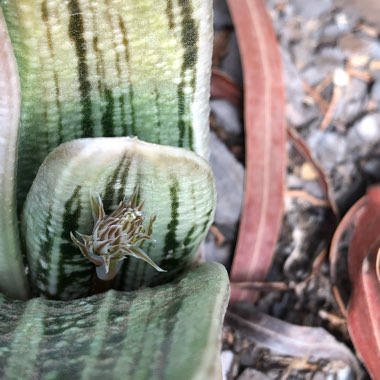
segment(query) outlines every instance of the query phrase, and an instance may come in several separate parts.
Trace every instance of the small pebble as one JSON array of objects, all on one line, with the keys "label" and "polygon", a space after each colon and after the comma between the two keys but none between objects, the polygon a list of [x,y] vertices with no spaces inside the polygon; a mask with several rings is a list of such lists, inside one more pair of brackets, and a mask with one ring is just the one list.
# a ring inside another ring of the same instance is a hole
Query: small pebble
[{"label": "small pebble", "polygon": [[366,160],[361,163],[361,170],[367,175],[371,178],[377,181],[380,181],[380,159],[375,157],[375,158],[370,159]]},{"label": "small pebble", "polygon": [[243,373],[239,376],[237,380],[270,380],[270,378],[261,372],[258,371],[252,368],[247,368],[247,369],[243,371]]},{"label": "small pebble", "polygon": [[221,362],[222,368],[223,380],[227,380],[228,379],[228,375],[231,370],[234,359],[234,353],[231,351],[222,351],[221,354]]},{"label": "small pebble", "polygon": [[347,34],[339,40],[338,46],[349,56],[356,55],[361,55],[365,54],[369,55],[373,58],[380,59],[380,42],[374,39],[369,38],[366,36],[357,35],[353,34]]},{"label": "small pebble", "polygon": [[214,18],[214,27],[217,31],[218,30],[228,27],[232,27],[232,22],[228,7],[226,0],[213,0]]},{"label": "small pebble", "polygon": [[217,193],[217,204],[215,218],[215,222],[226,236],[233,234],[236,229],[240,216],[243,198],[244,186],[244,169],[241,163],[237,161],[233,155],[214,133],[211,133],[210,140],[210,163],[214,173]]},{"label": "small pebble", "polygon": [[222,128],[232,137],[239,138],[243,133],[243,124],[241,119],[241,115],[238,109],[233,105],[229,102],[223,99],[215,99],[210,102],[210,107],[215,117],[217,125]]},{"label": "small pebble", "polygon": [[349,81],[349,77],[346,71],[340,68],[338,68],[334,70],[333,81],[336,86],[345,87],[348,85]]},{"label": "small pebble", "polygon": [[230,75],[235,82],[238,86],[243,87],[243,82],[241,62],[240,57],[238,45],[235,33],[231,33],[229,44],[226,55],[222,60],[220,69]]},{"label": "small pebble", "polygon": [[304,0],[293,0],[295,10],[299,15],[305,18],[312,18],[317,19],[327,12],[331,12],[332,2],[331,0],[306,1]]},{"label": "small pebble", "polygon": [[377,107],[380,108],[380,76],[374,83],[372,87],[371,96],[373,100],[377,103]]},{"label": "small pebble", "polygon": [[301,126],[307,124],[312,120],[318,116],[318,110],[315,104],[309,105],[305,103],[305,93],[303,87],[302,80],[299,74],[299,72],[294,65],[288,52],[282,49],[283,66],[284,70],[284,80],[286,84],[287,99],[292,100],[286,103],[286,116],[289,124],[295,127]]},{"label": "small pebble", "polygon": [[355,380],[355,376],[350,367],[346,366],[340,370],[339,371],[336,376],[336,378],[334,375],[334,379],[341,380]]},{"label": "small pebble", "polygon": [[233,250],[232,243],[225,243],[220,246],[215,242],[215,239],[210,232],[205,239],[204,245],[204,249],[205,257],[206,261],[217,262],[221,263],[227,267],[230,265],[231,257]]},{"label": "small pebble", "polygon": [[340,96],[334,110],[333,115],[333,123],[337,124],[343,128],[341,129],[347,129],[347,126],[355,120],[362,113],[366,106],[368,102],[368,84],[360,79],[355,78],[351,78],[348,83],[343,83],[345,80],[344,75],[338,80],[341,80],[341,84],[345,84],[346,85],[342,88],[343,92],[342,96]]},{"label": "small pebble", "polygon": [[317,131],[311,133],[308,139],[308,143],[312,152],[314,152],[317,159],[322,166],[324,168],[328,170],[335,166],[336,164],[345,160],[347,153],[347,143],[345,138],[341,136],[334,132],[324,131],[317,130]]},{"label": "small pebble", "polygon": [[372,143],[372,144],[380,142],[380,114],[376,113],[377,114],[370,114],[363,117],[360,121],[355,124],[353,128],[357,135],[363,142]]}]

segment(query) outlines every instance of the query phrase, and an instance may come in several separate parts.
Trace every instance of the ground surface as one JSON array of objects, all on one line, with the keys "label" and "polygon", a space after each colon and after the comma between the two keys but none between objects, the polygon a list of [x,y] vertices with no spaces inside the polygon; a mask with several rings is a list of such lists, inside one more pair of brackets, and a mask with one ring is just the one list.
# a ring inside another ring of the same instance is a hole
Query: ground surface
[{"label": "ground surface", "polygon": [[[380,182],[380,3],[375,0],[288,0],[268,0],[267,4],[281,47],[287,96],[287,124],[299,133],[330,180],[333,196],[342,215],[363,194],[370,184]],[[282,230],[272,270],[269,277],[270,284],[257,303],[231,312],[226,319],[222,354],[226,379],[353,379],[366,378],[365,371],[356,369],[357,359],[343,319],[332,293],[328,261],[325,255],[332,234],[331,213],[323,202],[323,193],[318,181],[318,175],[310,163],[302,159],[293,145],[288,143],[287,190],[285,196],[285,213]],[[244,142],[241,110],[226,100],[215,99],[211,101],[212,115],[211,162],[215,171],[219,197],[215,226],[206,243],[206,256],[229,265],[232,257],[244,184]],[[215,0],[215,45],[214,64],[229,75],[238,86],[243,83],[236,39],[224,0]],[[343,267],[341,275],[347,293],[350,287]],[[312,330],[305,330],[297,326],[310,326]]]}]

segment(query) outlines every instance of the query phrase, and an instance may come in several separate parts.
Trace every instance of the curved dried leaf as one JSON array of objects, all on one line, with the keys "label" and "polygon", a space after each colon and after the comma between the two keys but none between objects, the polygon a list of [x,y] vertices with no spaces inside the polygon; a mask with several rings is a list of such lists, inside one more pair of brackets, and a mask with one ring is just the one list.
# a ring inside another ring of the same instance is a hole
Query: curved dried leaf
[{"label": "curved dried leaf", "polygon": [[356,358],[344,344],[340,343],[330,334],[322,328],[299,326],[288,323],[256,311],[250,306],[243,306],[241,305],[232,307],[231,312],[227,312],[226,321],[230,326],[237,328],[245,332],[246,336],[254,340],[256,347],[269,349],[274,354],[303,358],[314,361],[323,360],[337,360],[342,361],[351,367],[359,380],[361,372]]},{"label": "curved dried leaf", "polygon": [[345,235],[354,229],[366,206],[366,197],[364,196],[355,203],[344,216],[337,227],[332,238],[329,251],[331,283],[333,287],[336,300],[343,315],[346,315],[346,307],[348,302],[347,297],[342,294],[340,289],[343,281],[339,276],[339,270],[340,264],[344,258],[340,257],[340,246]]},{"label": "curved dried leaf", "polygon": [[217,99],[220,98],[225,99],[238,108],[242,108],[242,91],[229,75],[218,69],[214,68],[212,69],[211,84],[211,98]]},{"label": "curved dried leaf", "polygon": [[[266,11],[264,1],[238,0],[229,0],[228,2],[237,34],[244,72],[246,151],[246,172],[244,201],[237,245],[231,273],[232,282],[257,281],[264,281],[271,264],[282,220],[284,179],[285,171],[285,126],[284,93],[281,60],[277,40],[270,20]],[[231,294],[232,301],[255,299],[257,293],[252,293],[245,290],[234,289]]]},{"label": "curved dried leaf", "polygon": [[380,185],[370,189],[367,194],[365,208],[358,220],[349,250],[349,272],[351,281],[352,291],[348,308],[348,329],[354,345],[373,379],[380,379],[379,368],[380,346],[380,284],[377,278],[376,263],[376,259],[380,242]]}]

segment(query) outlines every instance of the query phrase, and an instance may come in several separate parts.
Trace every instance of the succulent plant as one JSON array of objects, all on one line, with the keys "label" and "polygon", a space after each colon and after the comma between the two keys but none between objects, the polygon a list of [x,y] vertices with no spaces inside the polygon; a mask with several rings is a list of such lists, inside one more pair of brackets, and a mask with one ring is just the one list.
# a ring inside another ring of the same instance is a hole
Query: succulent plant
[{"label": "succulent plant", "polygon": [[212,379],[218,371],[217,355],[220,330],[228,296],[228,276],[219,264],[198,264],[198,250],[213,219],[215,204],[215,185],[207,159],[208,127],[208,105],[212,35],[212,1],[206,0],[2,0],[0,11],[0,205],[0,303],[0,377],[7,379],[103,378],[148,379]]}]

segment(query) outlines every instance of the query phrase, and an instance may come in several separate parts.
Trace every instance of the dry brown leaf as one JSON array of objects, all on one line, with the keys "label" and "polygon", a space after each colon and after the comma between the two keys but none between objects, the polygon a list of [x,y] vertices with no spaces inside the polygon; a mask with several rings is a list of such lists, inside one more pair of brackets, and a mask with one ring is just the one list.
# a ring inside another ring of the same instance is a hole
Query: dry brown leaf
[{"label": "dry brown leaf", "polygon": [[242,90],[233,80],[228,74],[218,69],[214,68],[212,69],[211,86],[211,98],[214,99],[220,98],[228,101],[236,107],[241,108],[242,106]]},{"label": "dry brown leaf", "polygon": [[380,186],[375,186],[368,191],[366,198],[364,209],[358,219],[349,249],[348,262],[349,272],[351,281],[352,291],[347,312],[348,318],[348,329],[354,345],[359,355],[362,359],[373,380],[380,379],[379,363],[380,361],[380,284],[378,280],[376,267],[377,255],[380,245]]},{"label": "dry brown leaf", "polygon": [[[284,91],[281,60],[279,49],[272,23],[267,13],[264,0],[229,0],[228,3],[235,26],[243,65],[245,98],[246,168],[245,193],[237,246],[231,272],[231,279],[236,282],[253,281],[264,281],[271,265],[282,220],[285,167],[285,120]],[[231,302],[241,300],[255,301],[257,293],[236,288],[232,288]]]},{"label": "dry brown leaf", "polygon": [[345,258],[340,256],[341,251],[340,250],[341,244],[346,234],[353,230],[357,223],[360,216],[364,210],[366,202],[366,197],[364,196],[355,203],[344,216],[337,227],[334,233],[330,246],[329,254],[330,264],[330,274],[334,295],[342,315],[346,316],[346,309],[348,300],[346,295],[342,294],[342,279],[339,275],[340,262]]},{"label": "dry brown leaf", "polygon": [[330,334],[322,328],[299,326],[288,323],[254,310],[251,305],[241,305],[237,306],[233,306],[227,314],[226,319],[227,324],[233,328],[243,332],[247,338],[254,341],[255,347],[268,349],[273,354],[303,358],[314,363],[320,360],[337,361],[341,361],[347,364],[356,375],[357,379],[361,378],[361,371],[355,357],[349,349],[343,344],[339,342]]}]

